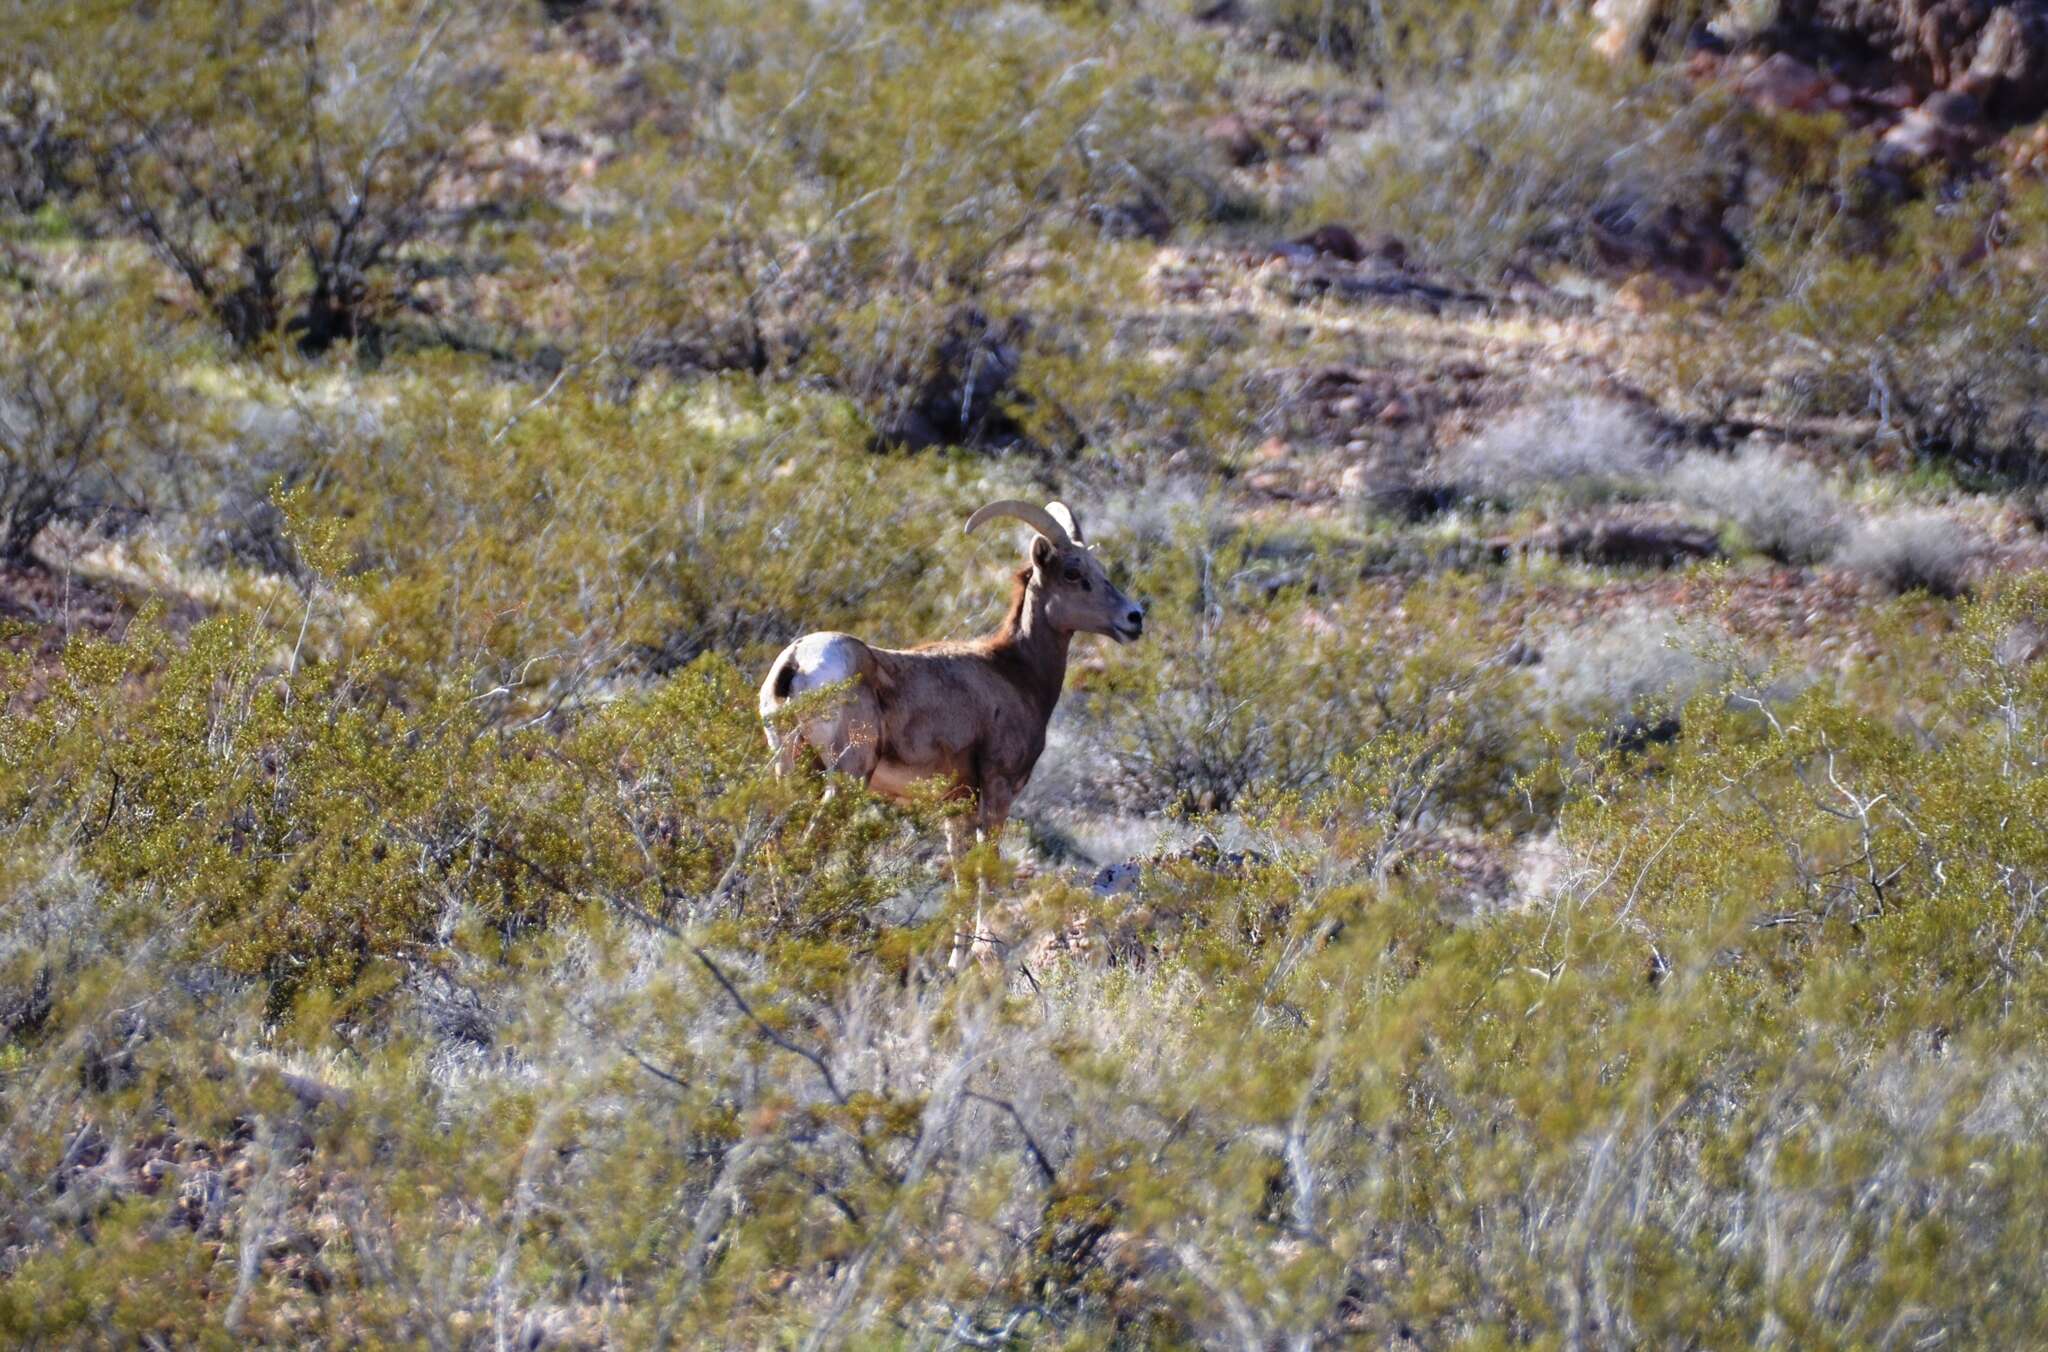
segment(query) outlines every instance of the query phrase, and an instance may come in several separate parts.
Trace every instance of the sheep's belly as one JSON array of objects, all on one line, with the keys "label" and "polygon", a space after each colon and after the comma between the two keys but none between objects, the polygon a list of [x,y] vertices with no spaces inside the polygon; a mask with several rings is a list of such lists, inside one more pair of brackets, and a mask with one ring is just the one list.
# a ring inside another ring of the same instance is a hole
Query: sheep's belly
[{"label": "sheep's belly", "polygon": [[943,781],[951,780],[955,777],[947,770],[915,769],[900,762],[885,759],[878,762],[868,781],[869,787],[874,791],[893,798],[906,798],[919,783],[936,779]]}]

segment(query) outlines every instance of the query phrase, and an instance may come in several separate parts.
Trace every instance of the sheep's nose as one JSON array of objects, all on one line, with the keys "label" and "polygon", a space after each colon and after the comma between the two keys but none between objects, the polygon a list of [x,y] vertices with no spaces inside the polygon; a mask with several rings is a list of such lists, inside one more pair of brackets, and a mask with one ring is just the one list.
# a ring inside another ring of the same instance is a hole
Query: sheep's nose
[{"label": "sheep's nose", "polygon": [[1145,616],[1143,609],[1135,606],[1129,611],[1125,622],[1134,629],[1142,628]]}]

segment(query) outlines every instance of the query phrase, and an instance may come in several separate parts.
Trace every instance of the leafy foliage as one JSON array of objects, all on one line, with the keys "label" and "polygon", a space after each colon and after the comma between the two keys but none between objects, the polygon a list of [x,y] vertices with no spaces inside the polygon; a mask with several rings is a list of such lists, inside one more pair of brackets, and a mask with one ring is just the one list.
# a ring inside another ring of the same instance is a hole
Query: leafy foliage
[{"label": "leafy foliage", "polygon": [[[1954,498],[2029,476],[2035,187],[2016,180],[1870,195],[1870,145],[1829,118],[1769,114],[1645,65],[1697,11],[1657,4],[1613,64],[1547,6],[1261,3],[1224,37],[1178,7],[1071,4],[194,5],[21,7],[0,64],[0,999],[0,1338],[22,1344],[580,1346],[2028,1345],[2045,1324],[2048,1036],[2048,582],[2021,569],[2032,529],[2004,503],[1998,556],[1965,548]],[[1075,641],[1042,834],[942,858],[939,803],[770,771],[753,681],[798,632],[841,628],[893,647],[993,628],[1017,563],[1013,540],[956,529],[974,505],[1043,489],[1073,498],[1117,583],[1150,609],[1142,646]],[[1742,233],[1733,272],[1672,311],[1615,319],[1583,276],[1550,302],[1421,300],[1430,268],[1573,260],[1671,204]],[[1780,562],[1847,564],[1898,596],[1760,558],[1620,575],[1496,543],[1497,531],[1655,511],[1663,494]],[[1195,129],[1221,100],[1296,111],[1366,80],[1387,104],[1321,165],[1217,165]],[[1401,230],[1415,253],[1359,261],[1238,236],[1320,209]],[[1408,522],[1317,495],[1318,455],[1363,487],[1443,470],[1499,512],[1449,496]],[[1401,382],[1399,359],[1463,337],[1504,367],[1532,348],[1559,369]],[[1723,453],[1735,407],[1810,435],[1799,462]],[[1644,365],[1562,346],[1598,317]],[[1386,306],[1265,281],[1387,281]],[[945,961],[970,916],[1001,942],[987,964]],[[275,541],[209,549],[242,510]],[[402,337],[406,312],[440,307],[464,326]],[[1246,409],[1248,390],[1299,388],[1304,408]],[[1159,209],[1165,242],[1112,225]]]},{"label": "leafy foliage", "polygon": [[191,2],[137,11],[119,4],[37,7],[27,31],[17,30],[9,65],[57,87],[62,128],[89,176],[97,205],[171,265],[238,344],[253,345],[289,327],[309,349],[360,336],[404,297],[397,270],[407,247],[427,231],[434,210],[433,191],[472,127],[518,107],[503,69],[509,27],[476,5],[288,4],[215,5]]},{"label": "leafy foliage", "polygon": [[145,506],[156,483],[190,469],[192,444],[202,435],[204,418],[168,363],[160,362],[152,348],[177,340],[156,323],[132,288],[117,281],[76,295],[44,288],[0,315],[0,561],[21,562],[45,527],[57,519],[110,509],[134,511]]},{"label": "leafy foliage", "polygon": [[1095,218],[1139,199],[1173,211],[1198,208],[1201,189],[1176,109],[1199,98],[1180,49],[1142,12],[1108,19],[1083,6],[964,5],[936,17],[918,4],[882,4],[840,9],[779,0],[768,7],[719,3],[682,7],[668,17],[652,87],[692,129],[685,139],[656,133],[635,142],[608,173],[623,209],[588,257],[588,285],[608,297],[604,338],[638,361],[682,366],[815,372],[859,402],[884,442],[1078,445],[1130,427],[1132,405],[1158,407],[1182,424],[1210,413],[1205,385],[1125,361],[1113,391],[1098,380],[1102,360],[1131,346],[1115,325],[1116,302],[1136,294],[1140,270],[1131,250],[1100,246]]}]

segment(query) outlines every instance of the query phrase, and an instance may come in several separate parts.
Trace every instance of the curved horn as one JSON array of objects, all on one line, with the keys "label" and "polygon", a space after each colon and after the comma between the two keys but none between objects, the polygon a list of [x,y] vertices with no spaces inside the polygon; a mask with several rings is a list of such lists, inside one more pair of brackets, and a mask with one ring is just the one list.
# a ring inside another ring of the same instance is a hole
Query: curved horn
[{"label": "curved horn", "polygon": [[1073,542],[1085,545],[1082,529],[1074,512],[1064,503],[1057,500],[1046,504],[1046,512],[1062,525]]},{"label": "curved horn", "polygon": [[1018,519],[1061,548],[1072,548],[1074,543],[1063,523],[1044,509],[1023,500],[1006,499],[986,504],[970,516],[964,529],[971,532],[987,521],[1001,517],[1009,517]]}]

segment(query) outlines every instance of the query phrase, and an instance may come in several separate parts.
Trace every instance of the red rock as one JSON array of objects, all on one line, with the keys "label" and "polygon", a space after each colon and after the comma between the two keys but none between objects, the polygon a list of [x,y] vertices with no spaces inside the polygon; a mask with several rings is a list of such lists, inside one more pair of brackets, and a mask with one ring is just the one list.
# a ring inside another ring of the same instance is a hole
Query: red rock
[{"label": "red rock", "polygon": [[1392,233],[1382,232],[1375,235],[1365,243],[1366,255],[1397,266],[1406,265],[1409,251],[1404,241]]},{"label": "red rock", "polygon": [[1966,94],[1944,91],[1931,96],[1920,107],[1912,109],[1881,138],[1874,160],[1883,168],[1904,169],[1939,158],[1966,160],[1983,138],[1983,123],[1977,102]]},{"label": "red rock", "polygon": [[1245,167],[1263,160],[1267,156],[1264,145],[1245,119],[1235,114],[1227,114],[1212,121],[1205,129],[1205,139],[1219,150],[1233,166]]},{"label": "red rock", "polygon": [[1815,110],[1826,100],[1831,82],[1812,67],[1782,52],[1772,55],[1742,77],[1738,87],[1745,96],[1760,106],[1778,111],[1807,112]]},{"label": "red rock", "polygon": [[1295,245],[1313,250],[1316,254],[1334,257],[1347,262],[1361,262],[1366,256],[1366,250],[1354,232],[1341,224],[1324,224],[1290,242]]},{"label": "red rock", "polygon": [[1983,112],[1977,100],[1967,93],[1956,91],[1937,91],[1924,102],[1921,109],[1943,127],[1958,134],[1975,136],[1982,127],[1984,122]]}]

